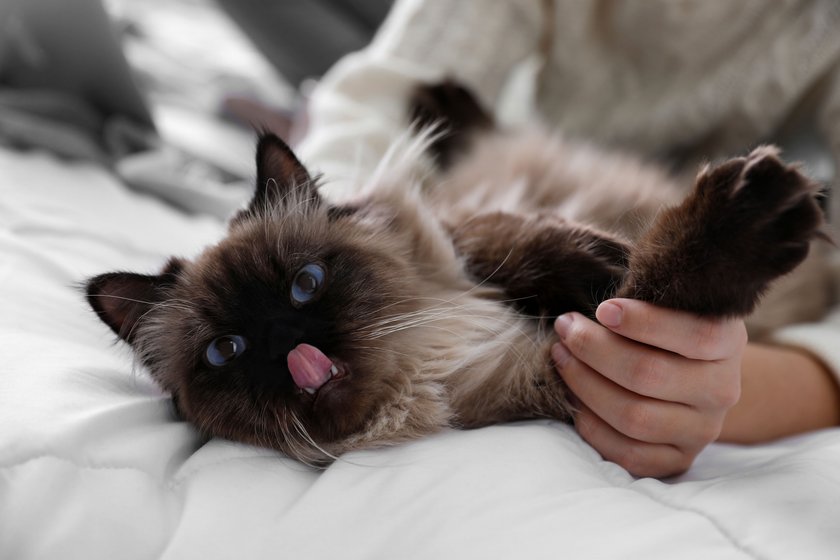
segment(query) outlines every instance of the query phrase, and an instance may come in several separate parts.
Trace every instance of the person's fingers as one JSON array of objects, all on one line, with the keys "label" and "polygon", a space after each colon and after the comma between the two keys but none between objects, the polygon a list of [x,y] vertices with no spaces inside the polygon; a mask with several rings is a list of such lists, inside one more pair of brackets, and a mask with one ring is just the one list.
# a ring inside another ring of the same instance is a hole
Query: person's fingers
[{"label": "person's fingers", "polygon": [[645,344],[670,351],[691,359],[708,360],[724,359],[737,353],[745,345],[747,337],[743,322],[738,319],[721,319],[701,318],[689,313],[659,307],[637,300],[616,298],[601,303],[596,311],[596,317],[600,323],[618,334]]},{"label": "person's fingers", "polygon": [[702,408],[716,408],[730,406],[737,397],[738,383],[729,370],[718,363],[688,360],[679,355],[640,344],[616,334],[579,314],[570,313],[560,317],[554,326],[565,347],[577,359],[613,382],[633,393],[661,400],[674,402]]},{"label": "person's fingers", "polygon": [[684,404],[654,399],[631,392],[612,381],[570,355],[564,355],[564,347],[559,343],[552,348],[552,356],[565,383],[579,401],[616,431],[634,440],[657,444],[672,444],[688,448],[704,445],[718,436],[720,427],[712,424],[697,410]]},{"label": "person's fingers", "polygon": [[604,459],[618,464],[635,476],[644,477],[660,477],[676,475],[686,471],[691,465],[696,454],[692,451],[685,451],[674,446],[665,444],[654,444],[634,440],[619,432],[592,412],[586,405],[581,403],[574,417],[576,429],[582,438],[601,454]]}]

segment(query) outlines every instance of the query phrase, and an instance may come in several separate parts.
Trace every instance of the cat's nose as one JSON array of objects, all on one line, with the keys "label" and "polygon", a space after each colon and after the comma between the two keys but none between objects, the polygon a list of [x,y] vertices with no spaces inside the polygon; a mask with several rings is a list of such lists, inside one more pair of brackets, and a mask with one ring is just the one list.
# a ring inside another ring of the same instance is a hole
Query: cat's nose
[{"label": "cat's nose", "polygon": [[268,332],[268,342],[267,346],[270,359],[275,360],[285,360],[287,355],[302,341],[304,333],[303,329],[297,326],[286,323],[273,325]]}]

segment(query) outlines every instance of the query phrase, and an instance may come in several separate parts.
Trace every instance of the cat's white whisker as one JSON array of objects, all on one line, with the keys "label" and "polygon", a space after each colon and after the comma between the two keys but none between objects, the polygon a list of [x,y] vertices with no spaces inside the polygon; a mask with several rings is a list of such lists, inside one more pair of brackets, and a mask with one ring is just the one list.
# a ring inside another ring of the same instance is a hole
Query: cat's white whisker
[{"label": "cat's white whisker", "polygon": [[334,461],[339,459],[339,457],[329,452],[316,442],[310,435],[301,421],[293,411],[290,411],[290,415],[292,426],[294,426],[299,435],[311,446],[319,451],[326,457]]}]

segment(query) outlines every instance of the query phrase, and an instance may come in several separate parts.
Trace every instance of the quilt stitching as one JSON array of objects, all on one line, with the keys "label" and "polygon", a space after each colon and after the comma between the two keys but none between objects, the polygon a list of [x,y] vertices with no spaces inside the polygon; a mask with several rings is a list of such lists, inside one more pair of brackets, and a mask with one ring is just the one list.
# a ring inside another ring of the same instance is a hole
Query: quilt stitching
[{"label": "quilt stitching", "polygon": [[51,459],[71,465],[81,470],[104,471],[130,471],[142,474],[155,481],[164,489],[176,491],[192,477],[199,474],[206,469],[236,461],[246,461],[252,459],[262,458],[266,456],[229,457],[197,466],[185,473],[176,475],[170,478],[162,478],[138,467],[127,465],[85,464],[70,458],[52,454],[41,454],[16,462],[0,465],[0,471],[7,471],[19,468],[44,459]]},{"label": "quilt stitching", "polygon": [[725,539],[736,549],[755,560],[764,560],[765,557],[761,556],[742,543],[729,531],[725,527],[719,520],[705,511],[694,508],[671,503],[661,497],[638,488],[628,487],[630,489],[670,509],[678,511],[692,513],[703,518]]},{"label": "quilt stitching", "polygon": [[698,509],[669,502],[662,497],[647,491],[633,484],[637,479],[633,478],[625,471],[621,469],[625,476],[619,478],[616,471],[621,468],[600,458],[593,461],[593,465],[601,474],[603,478],[607,483],[630,490],[671,510],[695,514],[706,520],[733,548],[755,560],[764,560],[764,558],[739,541],[721,522],[706,512]]}]

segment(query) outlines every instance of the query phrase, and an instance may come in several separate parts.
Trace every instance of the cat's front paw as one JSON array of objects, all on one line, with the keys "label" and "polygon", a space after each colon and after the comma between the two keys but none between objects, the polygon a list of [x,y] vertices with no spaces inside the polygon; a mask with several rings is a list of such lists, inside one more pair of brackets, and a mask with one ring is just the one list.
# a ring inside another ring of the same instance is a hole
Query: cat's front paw
[{"label": "cat's front paw", "polygon": [[679,206],[663,213],[653,228],[640,244],[636,259],[631,264],[634,286],[643,293],[641,297],[664,305],[707,315],[746,315],[752,311],[760,295],[772,280],[792,270],[807,256],[811,240],[820,234],[824,216],[817,202],[819,188],[795,167],[781,161],[774,147],[760,147],[746,157],[733,159],[701,172],[691,195]]}]

